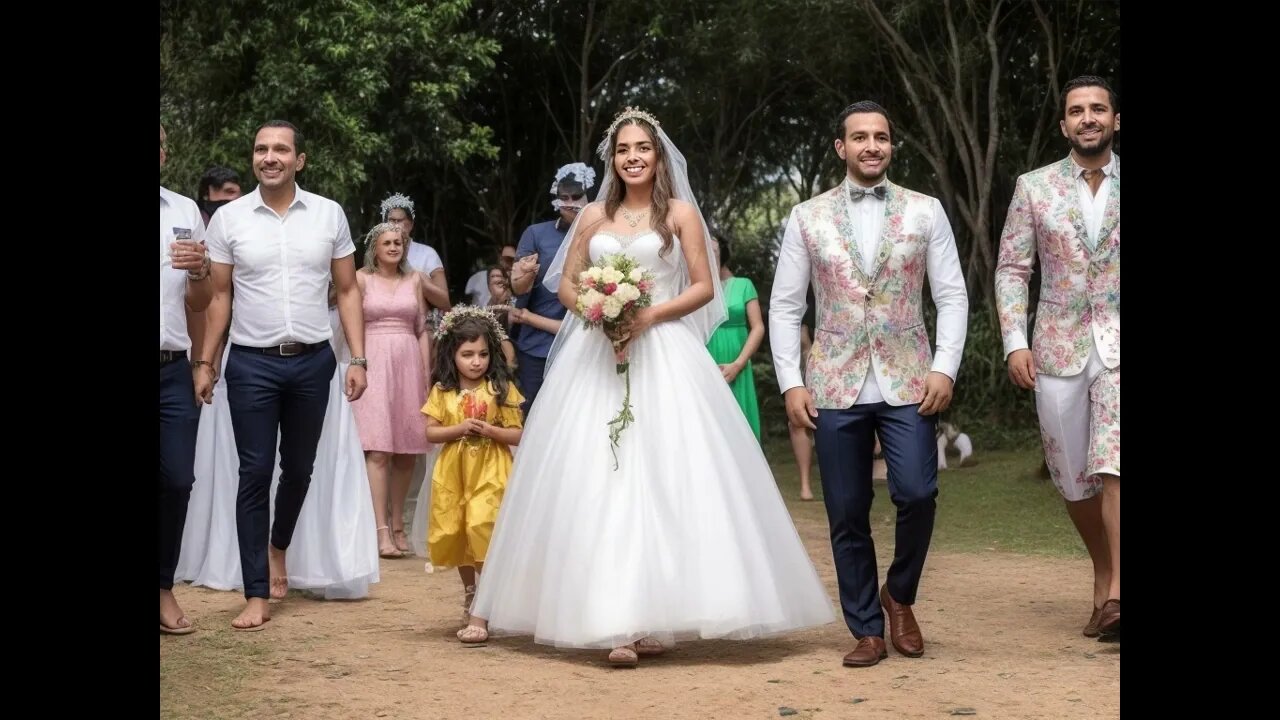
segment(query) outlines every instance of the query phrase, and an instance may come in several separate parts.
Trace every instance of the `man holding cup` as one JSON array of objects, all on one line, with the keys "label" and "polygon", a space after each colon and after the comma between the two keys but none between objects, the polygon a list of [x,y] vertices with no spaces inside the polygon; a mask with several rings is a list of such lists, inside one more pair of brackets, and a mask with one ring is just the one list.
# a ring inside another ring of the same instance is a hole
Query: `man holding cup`
[{"label": "man holding cup", "polygon": [[[160,274],[159,347],[160,361],[159,545],[160,633],[187,635],[195,630],[171,592],[194,476],[195,450],[200,409],[194,392],[193,367],[187,352],[193,348],[192,334],[188,327],[188,312],[199,313],[207,307],[212,297],[209,260],[203,243],[204,225],[196,202],[160,186]],[[166,132],[160,127],[160,166],[164,167],[167,157]]]}]

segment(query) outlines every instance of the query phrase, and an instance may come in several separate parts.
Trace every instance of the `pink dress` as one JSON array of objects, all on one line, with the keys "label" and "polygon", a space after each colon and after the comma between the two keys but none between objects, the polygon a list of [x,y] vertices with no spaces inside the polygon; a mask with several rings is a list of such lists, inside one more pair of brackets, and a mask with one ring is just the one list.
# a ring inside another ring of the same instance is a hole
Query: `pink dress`
[{"label": "pink dress", "polygon": [[426,320],[419,317],[418,304],[411,281],[406,277],[397,283],[369,273],[366,278],[363,302],[368,385],[362,396],[352,405],[363,450],[414,455],[428,453],[430,446],[426,439],[426,418],[419,410],[426,402],[428,368],[423,358],[416,332]]}]

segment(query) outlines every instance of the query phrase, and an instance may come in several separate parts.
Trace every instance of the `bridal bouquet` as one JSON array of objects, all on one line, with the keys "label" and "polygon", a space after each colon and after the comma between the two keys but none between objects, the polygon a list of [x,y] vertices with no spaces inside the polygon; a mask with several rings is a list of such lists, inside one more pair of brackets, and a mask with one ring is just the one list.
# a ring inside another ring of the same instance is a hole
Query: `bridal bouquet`
[{"label": "bridal bouquet", "polygon": [[580,273],[578,290],[577,311],[588,328],[601,328],[610,338],[614,348],[617,373],[623,376],[626,388],[622,410],[608,423],[611,442],[617,469],[616,449],[622,432],[634,419],[630,402],[629,367],[626,352],[628,338],[623,336],[638,310],[651,305],[654,280],[652,273],[628,256],[621,254],[603,256],[598,262]]}]

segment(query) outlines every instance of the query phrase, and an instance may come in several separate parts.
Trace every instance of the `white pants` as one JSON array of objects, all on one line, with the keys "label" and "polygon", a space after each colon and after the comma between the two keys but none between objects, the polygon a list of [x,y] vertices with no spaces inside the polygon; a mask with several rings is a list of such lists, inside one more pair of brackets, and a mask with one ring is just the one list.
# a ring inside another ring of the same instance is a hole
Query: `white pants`
[{"label": "white pants", "polygon": [[1095,349],[1091,350],[1088,363],[1081,373],[1068,377],[1056,377],[1041,373],[1036,376],[1036,403],[1046,460],[1053,482],[1067,501],[1087,500],[1102,489],[1101,474],[1120,475],[1120,368],[1106,369]]}]

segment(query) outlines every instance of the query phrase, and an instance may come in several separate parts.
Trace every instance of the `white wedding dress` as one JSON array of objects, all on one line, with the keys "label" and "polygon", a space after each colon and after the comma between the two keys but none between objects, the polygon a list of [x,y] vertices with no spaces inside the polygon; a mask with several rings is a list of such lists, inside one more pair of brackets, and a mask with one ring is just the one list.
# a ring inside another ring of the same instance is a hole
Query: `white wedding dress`
[{"label": "white wedding dress", "polygon": [[[623,404],[624,381],[616,372],[612,346],[601,330],[582,330],[567,340],[551,366],[524,430],[471,612],[488,620],[491,634],[531,634],[536,642],[560,647],[615,648],[649,635],[669,645],[676,639],[708,638],[747,639],[828,623],[835,619],[831,602],[798,535],[757,440],[706,348],[684,321],[671,321],[651,326],[629,346],[631,398],[635,420],[621,435],[616,471],[606,425]],[[680,288],[684,258],[678,242],[662,257],[660,236],[650,231],[626,239],[598,232],[589,243],[591,258],[624,251],[655,274],[654,304],[671,299]]]},{"label": "white wedding dress", "polygon": [[[309,590],[328,599],[351,599],[367,597],[369,584],[379,582],[379,561],[374,513],[364,458],[353,414],[343,391],[349,358],[336,308],[330,310],[338,365],[331,383],[329,399],[310,484],[286,558],[290,589]],[[196,481],[191,494],[175,580],[219,590],[243,589],[236,525],[236,503],[239,463],[224,379],[220,378],[214,389],[214,403],[203,407],[197,439],[195,470]],[[270,512],[274,518],[275,496],[280,473],[278,452],[270,499]]]}]

